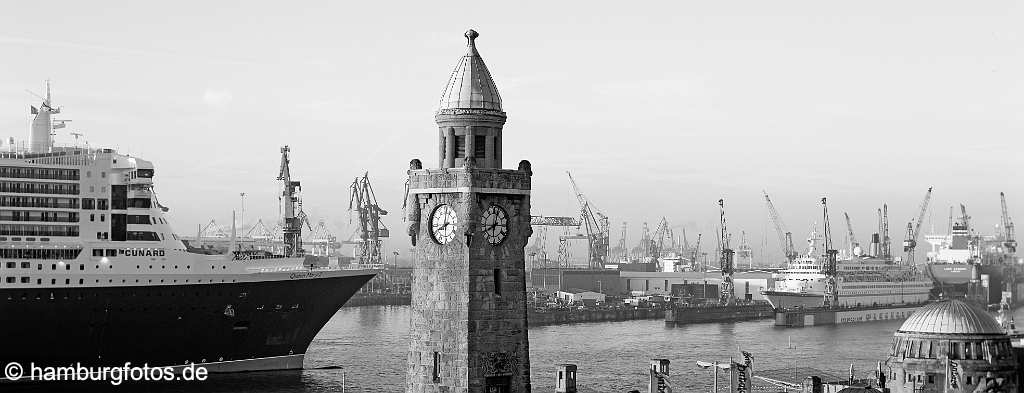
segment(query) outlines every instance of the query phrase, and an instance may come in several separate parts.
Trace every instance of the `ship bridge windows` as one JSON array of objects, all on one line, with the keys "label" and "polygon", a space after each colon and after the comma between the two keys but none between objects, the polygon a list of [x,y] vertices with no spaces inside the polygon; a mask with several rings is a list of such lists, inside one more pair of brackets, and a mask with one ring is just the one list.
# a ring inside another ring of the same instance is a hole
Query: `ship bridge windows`
[{"label": "ship bridge windows", "polygon": [[145,208],[147,209],[152,207],[151,198],[128,198],[128,208]]},{"label": "ship bridge windows", "polygon": [[81,201],[81,208],[84,210],[91,210],[95,209],[95,199],[91,198],[82,198]]},{"label": "ship bridge windows", "polygon": [[33,182],[0,181],[0,192],[9,193],[51,194],[69,194],[76,195],[80,193],[79,184],[75,183],[55,183]]},{"label": "ship bridge windows", "polygon": [[159,241],[159,237],[155,232],[145,231],[127,231],[127,235],[126,240],[131,241]]},{"label": "ship bridge windows", "polygon": [[152,178],[154,175],[154,170],[152,169],[137,169],[136,171],[137,177],[142,178]]},{"label": "ship bridge windows", "polygon": [[149,215],[133,215],[129,214],[127,217],[127,224],[135,224],[150,225],[151,223]]},{"label": "ship bridge windows", "polygon": [[98,210],[108,210],[109,206],[108,199],[104,198],[99,198],[96,200],[97,204],[96,205]]}]

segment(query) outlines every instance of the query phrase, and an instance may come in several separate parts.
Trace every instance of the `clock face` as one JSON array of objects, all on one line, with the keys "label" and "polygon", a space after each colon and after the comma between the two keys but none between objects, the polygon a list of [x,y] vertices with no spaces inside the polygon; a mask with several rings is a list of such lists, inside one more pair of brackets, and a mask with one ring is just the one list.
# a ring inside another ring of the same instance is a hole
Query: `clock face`
[{"label": "clock face", "polygon": [[455,238],[457,223],[458,219],[455,210],[450,206],[446,204],[442,204],[436,208],[432,214],[430,219],[432,236],[437,243],[442,244],[447,244]]},{"label": "clock face", "polygon": [[498,245],[505,239],[508,233],[508,219],[507,214],[500,206],[492,205],[484,212],[482,223],[483,225],[483,233],[488,243],[492,245]]}]

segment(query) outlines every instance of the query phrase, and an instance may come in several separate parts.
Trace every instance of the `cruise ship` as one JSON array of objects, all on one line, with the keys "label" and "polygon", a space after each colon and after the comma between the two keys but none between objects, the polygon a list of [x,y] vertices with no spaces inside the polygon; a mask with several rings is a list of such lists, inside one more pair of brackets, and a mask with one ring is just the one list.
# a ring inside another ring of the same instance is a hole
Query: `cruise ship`
[{"label": "cruise ship", "polygon": [[48,88],[39,106],[31,107],[32,120],[28,143],[6,142],[0,156],[0,334],[6,341],[0,353],[0,364],[15,362],[43,366],[147,364],[153,366],[200,364],[212,372],[225,372],[301,368],[310,341],[345,302],[376,273],[372,270],[325,267],[317,257],[304,253],[301,242],[300,183],[291,179],[287,146],[282,149],[281,173],[285,250],[279,255],[264,251],[230,251],[213,255],[195,252],[181,241],[167,218],[168,208],[157,199],[153,183],[158,174],[152,162],[110,149],[79,147],[54,147],[52,133],[63,125]]},{"label": "cruise ship", "polygon": [[[932,281],[918,274],[913,268],[894,264],[891,260],[868,257],[854,257],[837,262],[837,273],[838,307],[873,307],[897,305],[914,305],[926,302],[933,287]],[[819,258],[805,256],[795,259],[788,267],[773,275],[774,285],[772,289],[762,292],[775,309],[810,308],[823,307],[826,290],[826,276]]]},{"label": "cruise ship", "polygon": [[[897,306],[917,305],[928,301],[930,293],[934,286],[931,280],[916,271],[915,267],[897,264],[890,258],[847,254],[836,261],[836,287],[838,297],[834,306],[841,308],[855,308],[859,307],[878,308]],[[826,294],[827,280],[823,265],[824,257],[815,255],[817,236],[813,231],[808,240],[808,251],[788,264],[787,268],[773,274],[774,287],[761,292],[776,310],[799,309],[810,309],[823,307]],[[871,249],[873,254],[884,254],[877,235],[873,237]]]}]

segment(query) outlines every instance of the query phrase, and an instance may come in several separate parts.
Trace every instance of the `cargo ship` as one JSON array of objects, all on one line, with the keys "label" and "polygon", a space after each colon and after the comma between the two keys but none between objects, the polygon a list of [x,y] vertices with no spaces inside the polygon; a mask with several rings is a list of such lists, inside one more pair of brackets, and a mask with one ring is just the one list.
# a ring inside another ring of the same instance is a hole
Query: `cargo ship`
[{"label": "cargo ship", "polygon": [[962,299],[983,307],[997,308],[1006,298],[1012,308],[1018,306],[1024,298],[1024,280],[1020,262],[1015,254],[1015,243],[1010,235],[1002,234],[994,236],[987,236],[974,233],[970,226],[970,219],[962,205],[963,214],[957,221],[953,222],[947,235],[929,235],[924,238],[932,245],[932,249],[927,255],[927,271],[935,283],[936,287],[934,296],[938,297]]},{"label": "cargo ship", "polygon": [[[53,145],[52,133],[67,121],[54,119],[61,109],[52,103],[48,86],[39,106],[31,106],[32,120],[28,144],[8,140],[0,153],[0,316],[0,336],[8,340],[0,354],[0,363],[16,362],[41,366],[122,366],[127,362],[157,366],[200,364],[212,372],[226,372],[302,368],[305,351],[318,332],[335,313],[376,272],[369,270],[326,267],[320,257],[305,254],[301,240],[302,218],[299,182],[291,179],[287,146],[282,149],[281,172],[284,252],[234,250],[211,255],[187,247],[171,227],[166,208],[157,198],[154,185],[156,172],[152,162],[110,149]],[[195,151],[197,160],[205,152]]]}]

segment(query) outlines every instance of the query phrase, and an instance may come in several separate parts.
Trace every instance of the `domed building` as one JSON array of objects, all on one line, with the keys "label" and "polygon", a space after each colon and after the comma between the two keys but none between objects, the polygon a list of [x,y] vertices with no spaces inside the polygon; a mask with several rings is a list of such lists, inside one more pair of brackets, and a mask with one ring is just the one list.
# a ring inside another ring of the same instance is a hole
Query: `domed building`
[{"label": "domed building", "polygon": [[939,392],[1018,392],[1020,367],[1009,337],[990,313],[958,300],[951,300],[931,304],[921,308],[905,321],[895,334],[887,361],[888,371],[886,387],[894,393]]}]

